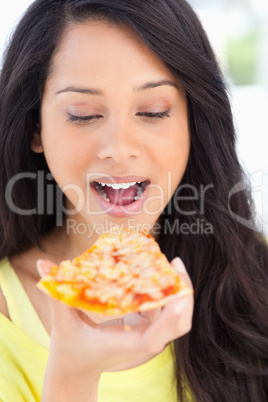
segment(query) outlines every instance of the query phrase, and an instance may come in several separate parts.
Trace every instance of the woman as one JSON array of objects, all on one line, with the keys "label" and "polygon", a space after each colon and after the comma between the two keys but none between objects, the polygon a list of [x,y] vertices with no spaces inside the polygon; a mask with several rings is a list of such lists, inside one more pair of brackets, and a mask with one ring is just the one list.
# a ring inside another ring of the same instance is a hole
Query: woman
[{"label": "woman", "polygon": [[[17,330],[8,287],[15,271],[35,310],[36,332],[31,328],[32,322],[20,325],[36,343],[25,340],[25,348],[32,346],[41,356],[40,343],[46,346],[48,332],[51,336],[49,356],[45,374],[42,401],[64,400],[95,401],[98,393],[99,401],[148,400],[247,401],[266,401],[268,394],[267,248],[263,239],[249,224],[252,212],[249,192],[233,190],[244,179],[235,151],[235,138],[231,113],[224,82],[205,34],[190,6],[183,0],[116,1],[94,0],[57,1],[37,0],[31,6],[17,27],[5,56],[1,79],[1,170],[1,251],[2,265],[1,294],[2,330],[10,336],[2,336],[1,358],[5,363],[1,379],[2,399],[23,397],[28,400],[40,400],[45,364],[37,360],[29,367],[16,358],[11,338]],[[147,227],[157,240],[165,254],[195,291],[195,309],[192,297],[172,302],[161,311],[130,317],[132,329],[128,334],[114,321],[97,325],[77,312],[45,297],[35,287],[38,277],[35,266],[37,261],[41,276],[55,262],[74,257],[93,244],[100,230],[111,224]],[[125,198],[117,187],[107,191],[106,184],[126,185],[132,187]],[[142,382],[132,381],[139,369],[144,370]],[[9,389],[10,377],[16,378],[15,387]],[[187,268],[191,281],[181,262],[176,257],[181,257]],[[40,336],[40,318],[46,331]],[[16,309],[20,301],[12,292]],[[175,369],[171,363],[170,350],[174,355]],[[34,364],[39,378],[34,381]],[[176,377],[176,396],[172,385]]]}]

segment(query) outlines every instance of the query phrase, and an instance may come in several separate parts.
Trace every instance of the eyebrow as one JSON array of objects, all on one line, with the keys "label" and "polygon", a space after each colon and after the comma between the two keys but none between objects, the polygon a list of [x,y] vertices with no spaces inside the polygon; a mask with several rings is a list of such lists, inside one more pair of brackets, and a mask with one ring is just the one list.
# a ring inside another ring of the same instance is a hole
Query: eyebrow
[{"label": "eyebrow", "polygon": [[[135,88],[134,89],[134,93],[137,93],[145,90],[167,85],[170,86],[177,88],[175,89],[180,89],[176,83],[169,80],[160,80],[162,81],[153,82],[149,82],[139,87]],[[70,86],[64,89],[60,90],[56,92],[56,96],[58,94],[69,92],[73,92],[85,94],[95,95],[99,95],[99,96],[104,94],[103,91],[97,89],[89,88],[79,88]]]}]

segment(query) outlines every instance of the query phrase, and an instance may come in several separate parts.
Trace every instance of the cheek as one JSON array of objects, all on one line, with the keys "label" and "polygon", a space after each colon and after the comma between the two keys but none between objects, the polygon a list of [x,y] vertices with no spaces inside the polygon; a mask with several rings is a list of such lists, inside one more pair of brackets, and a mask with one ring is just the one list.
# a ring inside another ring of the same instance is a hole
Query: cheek
[{"label": "cheek", "polygon": [[153,175],[155,178],[156,183],[151,190],[151,196],[146,205],[146,209],[151,213],[156,212],[162,212],[180,183],[185,171],[189,159],[190,143],[190,138],[188,129],[177,131],[173,131],[167,134],[165,138],[153,145],[152,144],[154,162],[155,170]]},{"label": "cheek", "polygon": [[48,166],[51,173],[58,185],[62,188],[67,185],[73,184],[79,181],[78,171],[79,164],[78,166],[79,157],[75,157],[75,153],[70,150],[69,146],[65,143],[61,143],[61,141],[53,139],[52,141],[49,141],[49,136],[47,136],[43,144],[44,155]]},{"label": "cheek", "polygon": [[161,174],[163,184],[167,181],[170,189],[170,185],[174,191],[176,187],[177,187],[183,176],[188,162],[190,150],[190,136],[187,123],[185,122],[184,124],[180,124],[179,130],[174,128],[170,130],[170,131],[166,137],[166,139],[162,144],[158,144],[157,161],[158,165],[161,169],[161,171],[165,173],[163,177]]},{"label": "cheek", "polygon": [[60,124],[50,119],[49,123],[42,127],[41,135],[41,139],[46,160],[52,174],[58,184],[65,184],[69,182],[74,182],[74,180],[80,181],[85,173],[89,163],[93,156],[92,153],[92,147],[87,146],[76,134],[73,129],[69,128],[64,124]]}]

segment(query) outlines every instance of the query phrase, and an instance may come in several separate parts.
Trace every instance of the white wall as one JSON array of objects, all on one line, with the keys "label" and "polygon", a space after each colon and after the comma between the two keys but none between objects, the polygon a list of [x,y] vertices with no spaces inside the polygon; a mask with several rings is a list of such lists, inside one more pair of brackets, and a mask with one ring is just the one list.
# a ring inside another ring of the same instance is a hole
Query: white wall
[{"label": "white wall", "polygon": [[234,86],[230,88],[232,104],[238,139],[237,150],[241,163],[250,178],[252,185],[253,195],[257,212],[257,220],[259,224],[259,228],[268,236],[268,4],[267,0],[252,0],[249,2],[245,0],[235,0],[231,3],[221,1],[221,8],[215,6],[211,0],[209,7],[197,7],[197,12],[209,37],[223,70],[226,68],[226,60],[225,37],[232,32],[240,32],[246,22],[250,24],[250,18],[262,28],[262,32],[257,63],[258,63],[258,74],[256,77],[256,85],[248,86]]},{"label": "white wall", "polygon": [[32,2],[32,0],[11,0],[7,1],[1,0],[0,5],[0,28],[1,26],[0,33],[0,53],[2,53],[7,37],[11,33],[12,29],[22,14],[26,9]]}]

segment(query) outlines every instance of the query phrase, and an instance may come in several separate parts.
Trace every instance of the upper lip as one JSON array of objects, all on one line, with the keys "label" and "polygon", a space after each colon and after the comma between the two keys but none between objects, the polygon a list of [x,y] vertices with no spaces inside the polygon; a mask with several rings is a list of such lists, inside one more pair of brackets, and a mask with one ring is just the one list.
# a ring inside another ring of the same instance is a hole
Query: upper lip
[{"label": "upper lip", "polygon": [[96,182],[106,184],[117,184],[124,183],[139,182],[143,182],[147,180],[149,180],[144,177],[140,176],[129,175],[127,176],[107,176],[109,175],[102,177],[98,177],[91,181],[93,182],[91,183]]}]

